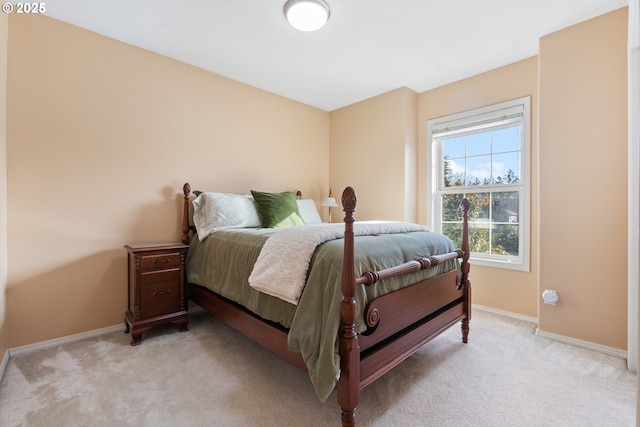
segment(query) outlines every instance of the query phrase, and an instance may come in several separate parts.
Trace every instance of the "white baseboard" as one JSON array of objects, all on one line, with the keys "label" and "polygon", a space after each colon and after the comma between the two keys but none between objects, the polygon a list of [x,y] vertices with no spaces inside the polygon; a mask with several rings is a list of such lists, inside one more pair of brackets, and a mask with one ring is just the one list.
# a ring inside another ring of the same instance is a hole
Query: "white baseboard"
[{"label": "white baseboard", "polygon": [[516,313],[501,310],[485,306],[474,304],[472,304],[472,310],[476,310],[488,312],[501,315],[512,318],[535,324],[537,325],[538,319],[534,317],[527,316]]},{"label": "white baseboard", "polygon": [[123,322],[120,324],[98,329],[75,334],[53,339],[14,348],[8,350],[10,356],[15,356],[35,351],[49,348],[68,343],[79,341],[83,339],[90,338],[116,332],[124,332],[125,327]]},{"label": "white baseboard", "polygon": [[[536,335],[550,340],[586,349],[624,359],[627,359],[628,355],[627,351],[606,346],[574,338],[548,332],[536,328]],[[538,325],[538,319],[533,317],[521,315],[519,314],[496,309],[489,307],[473,304],[472,309],[498,314],[532,323]]]},{"label": "white baseboard", "polygon": [[594,351],[612,356],[621,358],[626,360],[628,356],[627,351],[606,346],[574,338],[556,334],[536,329],[536,335],[554,341]]},{"label": "white baseboard", "polygon": [[4,353],[2,360],[0,363],[0,381],[2,381],[9,359],[9,350],[6,350]]},{"label": "white baseboard", "polygon": [[[79,341],[83,339],[95,337],[116,332],[124,332],[125,327],[123,323],[115,325],[71,335],[31,344],[10,349],[7,352],[9,356],[14,356],[53,347],[67,343]],[[205,311],[200,306],[189,307],[189,315],[196,315]]]},{"label": "white baseboard", "polygon": [[[124,324],[120,324],[58,338],[6,350],[0,363],[0,380],[3,375],[10,356],[15,356],[38,350],[49,348],[64,344],[120,331],[124,330]],[[594,351],[624,359],[628,356],[627,351],[622,350],[590,342],[548,332],[536,328],[536,335],[550,340],[572,345]],[[535,324],[539,323],[537,318],[536,318],[480,305],[473,304],[472,309],[501,315]],[[195,306],[189,309],[190,314],[195,315],[205,312],[201,307]]]}]

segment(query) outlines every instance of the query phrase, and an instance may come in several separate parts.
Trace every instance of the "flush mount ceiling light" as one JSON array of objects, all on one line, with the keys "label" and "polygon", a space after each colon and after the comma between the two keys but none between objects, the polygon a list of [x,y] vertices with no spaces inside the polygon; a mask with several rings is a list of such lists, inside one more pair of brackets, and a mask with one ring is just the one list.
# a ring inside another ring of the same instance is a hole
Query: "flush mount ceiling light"
[{"label": "flush mount ceiling light", "polygon": [[284,6],[284,14],[289,23],[295,28],[301,31],[314,31],[323,27],[329,18],[330,14],[329,5],[323,0],[288,0]]}]

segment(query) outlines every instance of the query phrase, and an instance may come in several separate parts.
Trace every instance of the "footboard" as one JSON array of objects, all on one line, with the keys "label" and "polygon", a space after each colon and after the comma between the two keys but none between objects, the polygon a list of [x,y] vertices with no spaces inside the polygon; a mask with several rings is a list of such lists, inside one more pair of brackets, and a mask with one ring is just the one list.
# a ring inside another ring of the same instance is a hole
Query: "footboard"
[{"label": "footboard", "polygon": [[[352,187],[346,187],[342,197],[342,203],[345,213],[345,234],[342,279],[342,289],[340,349],[341,374],[337,385],[338,401],[342,410],[342,426],[355,426],[355,409],[359,402],[359,390],[384,374],[455,323],[461,321],[463,343],[467,341],[471,311],[471,300],[469,274],[468,212],[470,204],[465,198],[462,203],[462,248],[454,252],[413,261],[383,271],[366,273],[359,277],[355,278],[353,229],[356,194]],[[368,304],[365,317],[368,328],[365,333],[358,335],[355,331],[355,320],[357,309],[355,298],[357,285],[373,286],[380,280],[432,267],[445,261],[461,258],[461,271],[451,271],[377,298]]]},{"label": "footboard", "polygon": [[456,286],[458,271],[451,271],[373,300],[366,309],[368,331],[358,336],[361,362],[360,369],[360,388],[367,386],[442,332],[466,316],[464,300],[465,292]]},{"label": "footboard", "polygon": [[362,352],[392,337],[406,328],[419,322],[443,309],[460,303],[464,297],[464,291],[456,287],[457,271],[446,273],[411,286],[382,296],[375,299],[367,306],[365,319],[369,329],[359,336],[359,344]]}]

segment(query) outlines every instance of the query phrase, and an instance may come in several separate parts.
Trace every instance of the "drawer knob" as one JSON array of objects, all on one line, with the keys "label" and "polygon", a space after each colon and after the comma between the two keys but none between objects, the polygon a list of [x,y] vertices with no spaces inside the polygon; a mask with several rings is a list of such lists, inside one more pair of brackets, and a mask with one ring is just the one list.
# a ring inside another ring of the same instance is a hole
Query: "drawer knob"
[{"label": "drawer knob", "polygon": [[162,291],[157,291],[152,294],[155,296],[160,296],[170,293],[170,290],[164,290]]},{"label": "drawer knob", "polygon": [[162,264],[170,262],[170,259],[162,259],[160,260],[154,260],[153,263],[156,264]]}]

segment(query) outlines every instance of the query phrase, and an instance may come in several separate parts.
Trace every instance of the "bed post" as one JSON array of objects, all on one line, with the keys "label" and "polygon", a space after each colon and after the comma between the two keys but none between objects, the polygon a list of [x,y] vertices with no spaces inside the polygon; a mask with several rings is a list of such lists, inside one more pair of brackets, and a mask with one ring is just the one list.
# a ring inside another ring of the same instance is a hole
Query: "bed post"
[{"label": "bed post", "polygon": [[182,240],[183,244],[189,244],[190,237],[189,236],[189,198],[191,191],[191,187],[189,183],[185,183],[183,187],[184,200],[183,201],[183,209],[182,228],[181,226],[182,234]]},{"label": "bed post", "polygon": [[337,399],[342,411],[342,427],[355,426],[355,410],[359,403],[360,379],[360,351],[356,331],[355,320],[357,307],[355,298],[356,284],[354,252],[353,214],[355,210],[357,199],[355,191],[352,187],[347,187],[344,191],[342,197],[342,203],[345,214],[345,226],[343,264],[341,282],[343,297],[340,310],[342,323],[339,342],[340,366],[340,376],[337,386]]},{"label": "bed post", "polygon": [[469,331],[469,322],[471,318],[471,284],[469,278],[470,265],[468,261],[469,259],[470,251],[468,233],[468,223],[470,204],[470,202],[466,197],[461,203],[463,224],[462,222],[462,237],[461,248],[463,252],[460,277],[459,282],[459,286],[463,288],[465,309],[466,317],[461,321],[462,339],[464,343],[467,343]]}]

